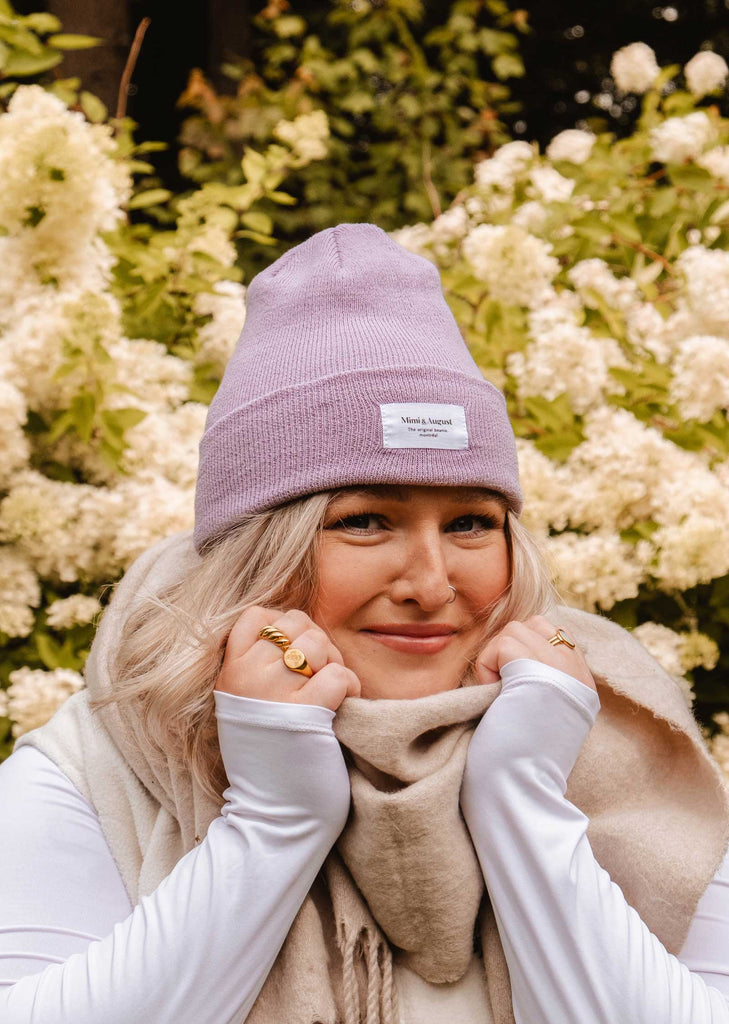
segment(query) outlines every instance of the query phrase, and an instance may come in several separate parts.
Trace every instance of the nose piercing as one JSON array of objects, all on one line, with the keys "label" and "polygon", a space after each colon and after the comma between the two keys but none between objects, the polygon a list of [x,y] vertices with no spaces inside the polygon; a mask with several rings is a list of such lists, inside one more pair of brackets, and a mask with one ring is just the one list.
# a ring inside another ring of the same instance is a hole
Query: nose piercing
[{"label": "nose piercing", "polygon": [[444,603],[453,603],[455,600],[457,595],[457,591],[454,586],[449,584],[448,587],[452,592],[452,596]]}]

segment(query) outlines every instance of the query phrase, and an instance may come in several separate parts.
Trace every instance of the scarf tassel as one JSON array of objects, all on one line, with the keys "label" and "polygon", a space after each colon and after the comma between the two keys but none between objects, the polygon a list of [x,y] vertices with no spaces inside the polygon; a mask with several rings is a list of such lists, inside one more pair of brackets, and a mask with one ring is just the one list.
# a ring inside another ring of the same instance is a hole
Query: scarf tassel
[{"label": "scarf tassel", "polygon": [[[392,955],[388,945],[376,932],[364,926],[358,934],[347,936],[342,946],[343,975],[344,1024],[399,1024],[396,994],[393,976]],[[357,969],[358,964],[364,968],[366,979],[366,1002],[364,1020],[362,1014]]]}]

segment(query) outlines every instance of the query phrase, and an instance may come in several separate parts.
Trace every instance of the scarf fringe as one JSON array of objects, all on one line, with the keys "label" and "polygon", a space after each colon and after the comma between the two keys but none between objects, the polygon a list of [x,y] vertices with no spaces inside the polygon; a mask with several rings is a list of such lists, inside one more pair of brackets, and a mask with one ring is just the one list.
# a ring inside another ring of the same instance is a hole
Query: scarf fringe
[{"label": "scarf fringe", "polygon": [[[344,1024],[398,1024],[396,989],[394,984],[392,956],[389,946],[378,934],[364,926],[357,935],[346,936],[341,950],[343,963],[343,994]],[[360,990],[357,974],[358,963],[364,969],[366,984],[366,1002],[364,1020],[360,1000]]]}]

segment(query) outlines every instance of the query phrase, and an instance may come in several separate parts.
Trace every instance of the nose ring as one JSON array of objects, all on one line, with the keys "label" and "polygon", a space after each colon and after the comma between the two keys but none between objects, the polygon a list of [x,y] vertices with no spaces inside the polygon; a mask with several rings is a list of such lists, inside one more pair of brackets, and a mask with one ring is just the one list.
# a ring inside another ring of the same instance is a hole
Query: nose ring
[{"label": "nose ring", "polygon": [[452,595],[445,603],[449,604],[454,602],[456,598],[457,594],[456,588],[452,585],[448,583],[448,588],[452,591]]}]

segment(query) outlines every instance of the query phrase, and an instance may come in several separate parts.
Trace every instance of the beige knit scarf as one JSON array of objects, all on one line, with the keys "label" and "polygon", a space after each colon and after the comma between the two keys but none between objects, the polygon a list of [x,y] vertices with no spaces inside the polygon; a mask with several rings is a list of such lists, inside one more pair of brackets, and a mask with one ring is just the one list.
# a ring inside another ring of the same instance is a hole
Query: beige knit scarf
[{"label": "beige knit scarf", "polygon": [[[498,685],[469,687],[411,701],[346,700],[335,720],[336,735],[349,753],[352,806],[349,822],[303,905],[248,1020],[249,1024],[392,1024],[398,1021],[392,954],[426,979],[436,983],[461,979],[472,960],[475,934],[482,954],[494,1024],[513,1024],[508,972],[473,847],[459,810],[458,795],[471,733],[498,693]],[[677,686],[627,633],[606,620],[560,607],[558,623],[575,634],[597,678],[602,708],[569,779],[568,797],[590,818],[589,837],[596,856],[669,951],[679,951],[699,898],[720,863],[729,839],[727,795]],[[112,661],[123,623],[134,604],[178,579],[196,559],[188,534],[168,540],[145,554],[128,572],[102,622],[87,667],[87,690],[70,699],[48,725],[20,739],[49,755],[95,807],[133,904],[153,890],[203,835],[220,810],[190,778],[144,746],[133,713],[110,706],[98,714],[90,713],[87,700],[109,692]]]}]

